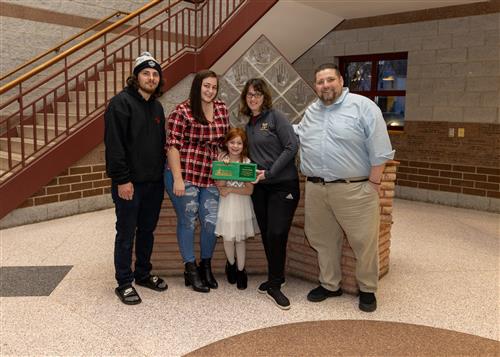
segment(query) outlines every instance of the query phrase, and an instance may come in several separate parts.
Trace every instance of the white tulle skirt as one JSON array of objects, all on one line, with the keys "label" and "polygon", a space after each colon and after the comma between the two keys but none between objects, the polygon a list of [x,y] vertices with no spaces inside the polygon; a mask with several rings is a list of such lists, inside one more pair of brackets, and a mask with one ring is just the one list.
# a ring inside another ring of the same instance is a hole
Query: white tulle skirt
[{"label": "white tulle skirt", "polygon": [[250,196],[231,193],[224,197],[220,196],[218,215],[215,231],[216,236],[222,236],[225,241],[241,241],[254,236],[260,232],[255,216],[252,202]]}]

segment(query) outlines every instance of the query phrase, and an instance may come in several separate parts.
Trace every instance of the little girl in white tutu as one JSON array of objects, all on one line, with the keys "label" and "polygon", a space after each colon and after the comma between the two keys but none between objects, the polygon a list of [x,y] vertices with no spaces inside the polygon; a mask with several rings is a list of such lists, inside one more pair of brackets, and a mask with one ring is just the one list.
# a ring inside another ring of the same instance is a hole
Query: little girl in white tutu
[{"label": "little girl in white tutu", "polygon": [[[255,236],[259,231],[250,195],[253,193],[253,184],[249,182],[216,180],[220,193],[220,197],[217,221],[215,231],[215,235],[223,237],[224,247],[227,258],[225,270],[227,276],[228,282],[232,284],[237,283],[237,288],[242,290],[247,288],[247,276],[245,268],[245,255],[246,251],[245,240],[249,237]],[[227,134],[224,141],[226,151],[220,154],[218,161],[251,163],[247,156],[247,138],[244,130],[237,128],[231,128]]]}]

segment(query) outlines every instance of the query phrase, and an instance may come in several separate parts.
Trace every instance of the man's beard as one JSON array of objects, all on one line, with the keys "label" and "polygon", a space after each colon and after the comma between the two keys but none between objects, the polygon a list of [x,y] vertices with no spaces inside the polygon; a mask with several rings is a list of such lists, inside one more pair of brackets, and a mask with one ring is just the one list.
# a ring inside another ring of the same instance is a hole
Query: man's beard
[{"label": "man's beard", "polygon": [[325,93],[323,92],[321,93],[320,98],[323,102],[332,102],[335,98],[335,93],[332,91],[330,91]]},{"label": "man's beard", "polygon": [[139,89],[140,89],[144,92],[151,95],[155,92],[158,85],[154,86],[144,86],[139,83]]}]

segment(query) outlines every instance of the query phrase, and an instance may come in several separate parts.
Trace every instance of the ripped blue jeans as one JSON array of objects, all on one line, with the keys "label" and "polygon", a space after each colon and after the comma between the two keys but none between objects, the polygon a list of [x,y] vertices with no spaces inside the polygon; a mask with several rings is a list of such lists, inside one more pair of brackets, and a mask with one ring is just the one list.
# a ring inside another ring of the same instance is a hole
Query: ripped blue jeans
[{"label": "ripped blue jeans", "polygon": [[182,258],[184,263],[191,262],[195,262],[194,235],[196,220],[198,217],[200,224],[200,237],[201,259],[207,259],[211,258],[216,244],[216,237],[214,233],[217,217],[219,198],[219,191],[215,186],[209,187],[199,187],[185,181],[185,195],[180,197],[173,194],[173,177],[171,171],[167,169],[165,172],[165,187],[167,192],[174,207],[177,217],[177,239]]}]

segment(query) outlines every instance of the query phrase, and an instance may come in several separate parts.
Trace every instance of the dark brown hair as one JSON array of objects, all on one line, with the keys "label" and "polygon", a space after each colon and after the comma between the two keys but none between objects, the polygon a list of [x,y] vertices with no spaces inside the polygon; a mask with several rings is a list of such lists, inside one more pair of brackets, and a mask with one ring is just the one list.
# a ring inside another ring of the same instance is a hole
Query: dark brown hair
[{"label": "dark brown hair", "polygon": [[260,78],[252,78],[247,81],[241,93],[240,98],[240,113],[247,116],[252,116],[252,112],[248,106],[246,99],[247,94],[249,89],[251,85],[255,91],[263,94],[263,103],[261,109],[261,111],[267,110],[272,108],[272,98],[270,90],[268,86],[264,80]]},{"label": "dark brown hair", "polygon": [[[128,77],[126,81],[127,85],[128,86],[136,90],[140,89],[139,88],[139,84],[138,79],[136,75],[133,74]],[[162,78],[161,77],[158,85],[154,92],[151,96],[154,98],[156,98],[160,97],[163,93],[162,88],[164,84],[164,82]]]},{"label": "dark brown hair", "polygon": [[228,142],[232,140],[237,137],[241,137],[243,144],[243,148],[240,157],[240,162],[243,162],[244,157],[248,157],[248,141],[247,136],[244,130],[240,128],[231,128],[225,136],[223,144],[226,149],[226,151],[229,156],[229,151],[227,147]]},{"label": "dark brown hair", "polygon": [[[202,83],[205,78],[216,78],[218,84],[218,77],[216,73],[210,70],[203,70],[196,73],[191,86],[189,97],[189,103],[193,117],[201,124],[208,124],[208,121],[205,116],[202,109],[201,91]],[[217,90],[216,97],[218,92],[218,85]]]},{"label": "dark brown hair", "polygon": [[335,71],[338,77],[341,77],[341,74],[339,68],[336,64],[332,63],[325,63],[320,65],[315,69],[314,74],[315,80],[316,78],[316,74],[322,70],[331,69]]}]

